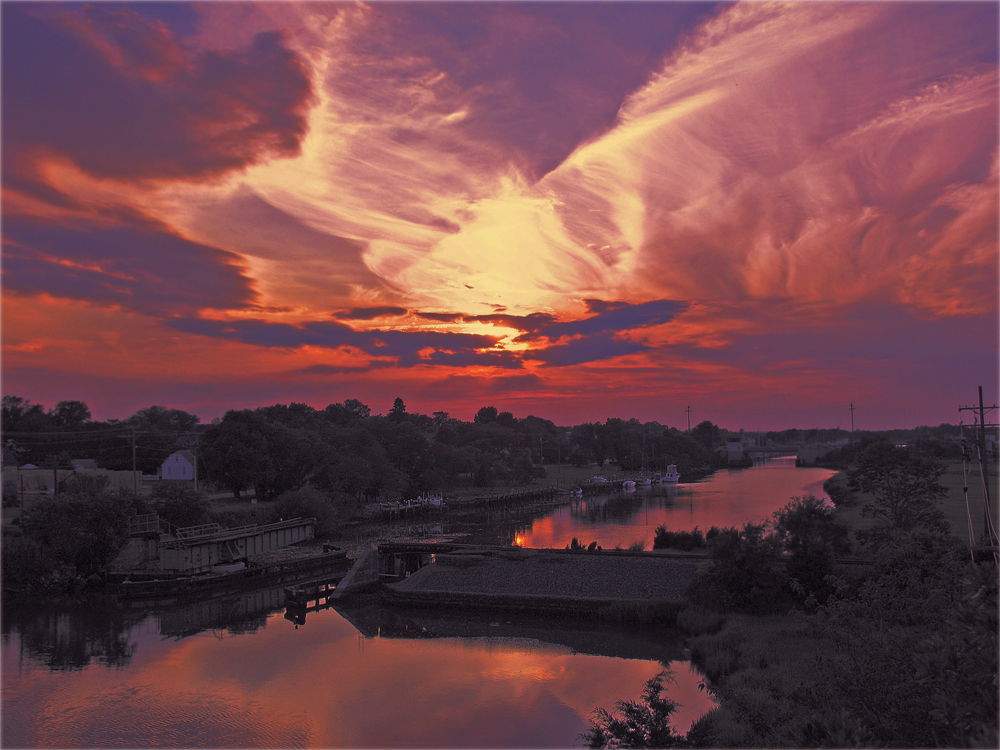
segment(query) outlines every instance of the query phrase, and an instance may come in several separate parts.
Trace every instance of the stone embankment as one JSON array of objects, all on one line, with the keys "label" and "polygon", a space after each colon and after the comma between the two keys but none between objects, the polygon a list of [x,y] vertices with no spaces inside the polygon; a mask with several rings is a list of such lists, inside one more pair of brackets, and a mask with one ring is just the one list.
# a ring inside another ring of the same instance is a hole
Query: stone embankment
[{"label": "stone embankment", "polygon": [[410,606],[452,606],[488,609],[512,609],[572,613],[618,613],[641,610],[660,618],[674,616],[683,605],[683,594],[689,582],[707,561],[652,553],[632,554],[614,551],[596,552],[568,552],[560,550],[514,550],[438,555],[435,562],[420,569],[404,580],[383,587],[384,597],[391,603]]}]

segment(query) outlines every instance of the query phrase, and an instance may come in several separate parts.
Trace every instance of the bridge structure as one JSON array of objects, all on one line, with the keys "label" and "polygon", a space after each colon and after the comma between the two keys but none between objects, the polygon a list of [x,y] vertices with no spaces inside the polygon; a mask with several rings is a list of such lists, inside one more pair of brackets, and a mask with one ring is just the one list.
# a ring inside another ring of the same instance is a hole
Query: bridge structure
[{"label": "bridge structure", "polygon": [[744,454],[756,458],[763,458],[783,456],[800,456],[802,446],[792,445],[769,445],[765,446],[753,446],[744,448]]}]

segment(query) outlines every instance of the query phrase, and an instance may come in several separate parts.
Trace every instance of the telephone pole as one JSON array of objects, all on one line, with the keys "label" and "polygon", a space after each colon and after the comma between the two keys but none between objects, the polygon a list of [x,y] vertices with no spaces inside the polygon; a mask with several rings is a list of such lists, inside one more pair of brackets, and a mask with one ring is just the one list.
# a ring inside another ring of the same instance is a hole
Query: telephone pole
[{"label": "telephone pole", "polygon": [[850,441],[853,445],[854,421],[854,414],[855,408],[852,401],[850,404],[851,418],[851,432]]},{"label": "telephone pole", "polygon": [[975,417],[978,411],[978,418],[979,428],[976,440],[978,449],[980,468],[984,492],[984,513],[983,517],[984,531],[983,536],[987,539],[990,546],[997,545],[997,540],[993,532],[989,486],[989,466],[985,463],[986,449],[986,427],[995,428],[997,424],[986,424],[985,419],[986,410],[992,411],[998,409],[997,404],[990,407],[984,407],[982,386],[979,386],[978,392],[979,396],[979,406],[959,407],[959,411],[972,411]]},{"label": "telephone pole", "polygon": [[136,473],[136,428],[133,426],[131,430],[132,456],[133,485],[135,494],[138,495],[138,491]]},{"label": "telephone pole", "polygon": [[685,410],[687,414],[687,429],[690,433],[691,427],[691,419],[690,421],[691,408],[689,404]]}]

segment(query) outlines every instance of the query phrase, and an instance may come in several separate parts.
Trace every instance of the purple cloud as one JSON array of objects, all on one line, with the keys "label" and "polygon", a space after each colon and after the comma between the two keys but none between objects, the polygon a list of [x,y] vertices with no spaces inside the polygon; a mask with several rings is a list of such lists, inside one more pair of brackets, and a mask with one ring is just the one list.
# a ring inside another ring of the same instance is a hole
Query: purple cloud
[{"label": "purple cloud", "polygon": [[494,337],[469,334],[429,331],[357,331],[344,324],[334,321],[309,321],[300,326],[259,320],[220,321],[207,319],[178,317],[166,320],[164,324],[177,330],[195,334],[229,339],[259,346],[282,348],[295,348],[308,345],[331,348],[349,346],[359,349],[372,356],[398,358],[400,366],[410,366],[430,361],[429,357],[437,357],[437,364],[446,363],[449,359],[457,364],[474,363],[510,366],[503,354],[479,354],[476,350],[492,348],[497,343]]},{"label": "purple cloud", "polygon": [[285,46],[280,32],[259,33],[249,48],[241,51],[194,51],[181,47],[164,24],[147,19],[126,7],[97,4],[48,6],[16,3],[3,5],[3,148],[9,153],[37,148],[59,152],[93,175],[123,179],[200,179],[247,166],[270,156],[295,156],[307,129],[306,113],[313,100],[310,76],[304,63]]},{"label": "purple cloud", "polygon": [[239,257],[214,247],[203,245],[149,226],[125,226],[109,228],[91,225],[68,227],[52,224],[40,224],[18,217],[4,217],[3,282],[4,289],[25,294],[47,293],[56,296],[120,305],[124,308],[152,315],[189,314],[202,308],[233,308],[254,304],[256,296],[248,280],[239,270]]},{"label": "purple cloud", "polygon": [[389,306],[375,306],[373,307],[355,308],[350,310],[334,313],[333,317],[342,320],[371,320],[384,317],[399,317],[407,314],[408,311],[404,308]]},{"label": "purple cloud", "polygon": [[532,351],[529,358],[541,360],[549,366],[562,367],[571,366],[649,350],[650,347],[638,343],[616,338],[612,334],[599,333],[570,341],[565,344],[556,345]]}]

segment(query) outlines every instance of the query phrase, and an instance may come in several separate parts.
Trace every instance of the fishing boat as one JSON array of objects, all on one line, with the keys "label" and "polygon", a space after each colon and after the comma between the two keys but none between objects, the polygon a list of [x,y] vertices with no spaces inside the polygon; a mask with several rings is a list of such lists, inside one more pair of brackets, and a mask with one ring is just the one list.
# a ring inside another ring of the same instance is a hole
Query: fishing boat
[{"label": "fishing boat", "polygon": [[659,477],[659,483],[668,483],[672,484],[678,482],[680,477],[676,465],[671,464],[667,468],[666,472]]}]

